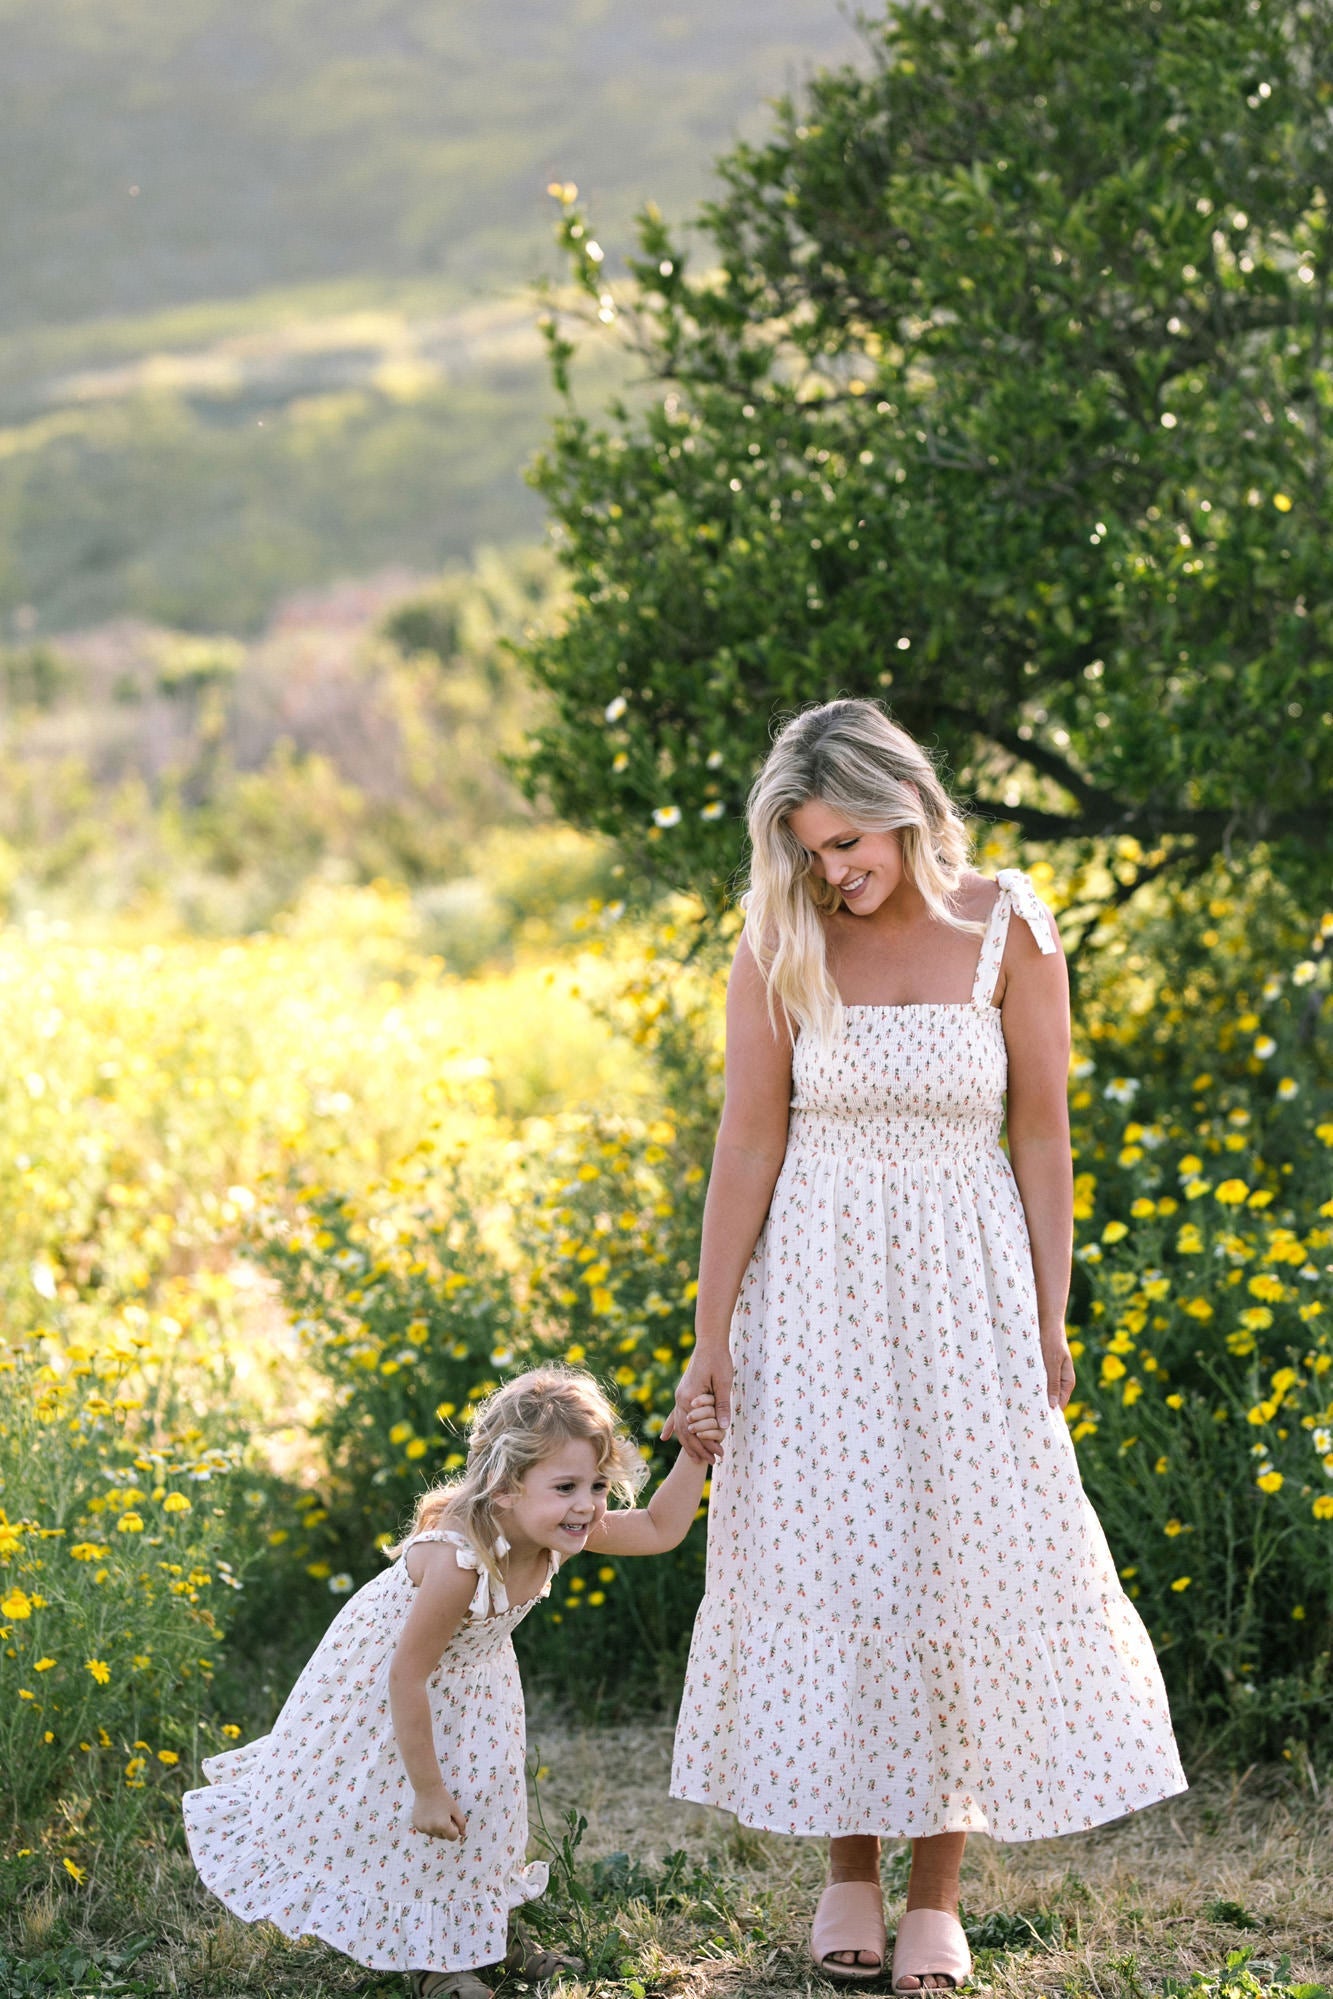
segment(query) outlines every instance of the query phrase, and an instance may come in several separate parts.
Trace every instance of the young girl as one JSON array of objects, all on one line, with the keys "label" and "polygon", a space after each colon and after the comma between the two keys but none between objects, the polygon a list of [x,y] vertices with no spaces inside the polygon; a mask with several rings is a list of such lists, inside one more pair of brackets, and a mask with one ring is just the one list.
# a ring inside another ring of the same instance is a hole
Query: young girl
[{"label": "young girl", "polygon": [[[682,1453],[645,1510],[633,1507],[647,1470],[600,1388],[588,1374],[547,1366],[507,1383],[477,1409],[463,1475],[426,1493],[392,1566],[357,1592],[339,1612],[266,1737],[203,1763],[210,1787],[186,1794],[183,1807],[191,1853],[206,1885],[241,1918],[271,1921],[289,1937],[316,1934],[367,1968],[409,1970],[414,1999],[485,1999],[490,1990],[474,1969],[503,1960],[509,1972],[535,1980],[576,1967],[515,1937],[506,1956],[510,1911],[545,1891],[547,1867],[525,1863],[524,1707],[510,1634],[572,1554],[653,1555],[678,1546],[695,1516],[709,1463]],[[721,1439],[711,1396],[701,1395],[689,1410],[688,1427],[712,1453]],[[607,1512],[613,1494],[627,1510]]]}]

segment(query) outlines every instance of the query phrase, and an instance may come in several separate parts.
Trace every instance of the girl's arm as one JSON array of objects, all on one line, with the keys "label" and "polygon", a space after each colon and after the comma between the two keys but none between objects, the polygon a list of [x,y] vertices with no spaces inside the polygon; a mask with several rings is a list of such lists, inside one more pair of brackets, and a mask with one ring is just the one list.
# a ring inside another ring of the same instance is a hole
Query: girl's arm
[{"label": "girl's arm", "polygon": [[1065,1314],[1071,1273],[1073,1188],[1067,1094],[1070,1036],[1068,977],[1063,951],[1043,955],[1024,922],[1012,923],[1004,957],[1005,982],[1001,1009],[1008,1056],[1007,1128],[1009,1155],[1025,1212],[1031,1248],[1041,1340],[1050,1407],[1065,1408],[1074,1388],[1074,1369],[1065,1334]]},{"label": "girl's arm", "polygon": [[[689,1456],[682,1447],[673,1466],[646,1507],[607,1512],[584,1546],[593,1551],[626,1556],[646,1556],[664,1553],[681,1544],[696,1516],[709,1467],[709,1461]],[[721,1440],[721,1429],[711,1421],[704,1429],[703,1435]]]},{"label": "girl's arm", "polygon": [[476,1574],[459,1566],[451,1543],[419,1543],[404,1558],[416,1583],[415,1598],[392,1658],[389,1673],[390,1708],[396,1741],[414,1793],[413,1829],[450,1840],[463,1838],[467,1825],[459,1805],[445,1787],[434,1745],[432,1721],[426,1683],[438,1666],[444,1650],[462,1624],[477,1584]]},{"label": "girl's arm", "polygon": [[695,1321],[696,1345],[676,1396],[676,1407],[662,1434],[676,1437],[687,1454],[707,1464],[721,1457],[721,1444],[692,1434],[685,1421],[691,1399],[702,1393],[714,1394],[721,1430],[729,1423],[732,1374],[729,1339],[731,1317],[744,1274],[766,1216],[786,1151],[791,1089],[792,1039],[786,1031],[776,1034],[769,1020],[765,982],[744,937],[733,962],[727,995],[725,1103],[714,1154],[703,1218]]}]

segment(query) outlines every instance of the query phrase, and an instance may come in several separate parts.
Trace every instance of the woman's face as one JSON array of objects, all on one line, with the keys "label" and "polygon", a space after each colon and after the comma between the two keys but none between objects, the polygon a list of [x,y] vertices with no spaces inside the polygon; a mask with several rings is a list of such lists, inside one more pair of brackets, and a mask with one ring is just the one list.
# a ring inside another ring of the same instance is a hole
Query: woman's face
[{"label": "woman's face", "polygon": [[897,831],[865,832],[823,801],[816,798],[808,801],[789,814],[787,824],[811,857],[811,870],[838,890],[848,911],[856,915],[866,915],[883,906],[903,879],[902,846]]}]

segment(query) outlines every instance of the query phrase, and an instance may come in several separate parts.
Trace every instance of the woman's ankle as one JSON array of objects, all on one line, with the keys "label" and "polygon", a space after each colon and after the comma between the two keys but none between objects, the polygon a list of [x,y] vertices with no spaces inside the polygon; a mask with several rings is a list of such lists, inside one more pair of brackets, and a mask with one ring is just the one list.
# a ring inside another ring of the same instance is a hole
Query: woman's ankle
[{"label": "woman's ankle", "polygon": [[858,1881],[879,1882],[880,1840],[876,1835],[846,1836],[830,1839],[828,1859],[828,1880],[830,1884]]}]

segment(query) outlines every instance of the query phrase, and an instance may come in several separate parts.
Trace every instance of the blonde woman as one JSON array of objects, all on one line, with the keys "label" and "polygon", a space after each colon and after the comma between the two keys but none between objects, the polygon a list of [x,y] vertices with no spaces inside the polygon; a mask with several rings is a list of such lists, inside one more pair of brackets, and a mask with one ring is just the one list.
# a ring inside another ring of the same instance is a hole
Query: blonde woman
[{"label": "blonde woman", "polygon": [[[1069,1031],[1067,980],[1054,923],[1021,872],[988,880],[968,869],[965,830],[923,750],[870,702],[840,699],[798,715],[778,736],[750,797],[751,887],[728,995],[726,1097],[703,1224],[695,1351],[680,1387],[674,1424],[687,1450],[714,1463],[706,1596],[698,1614],[676,1740],[672,1794],[732,1810],[747,1826],[829,1838],[829,1877],[812,1928],[813,1959],[823,1975],[848,1982],[879,1976],[887,1948],[878,1868],[882,1835],[911,1839],[913,1869],[892,1963],[895,1991],[959,1984],[971,1965],[957,1913],[959,1866],[969,1830],[1016,1842],[1085,1829],[1185,1788],[1156,1659],[1082,1490],[1063,1414],[1075,1380],[1064,1324],[1072,1249],[1072,1169],[1066,1107]],[[690,1434],[687,1413],[696,1395],[714,1396],[727,1447]]]},{"label": "blonde woman", "polygon": [[[488,1999],[492,1988],[477,1970],[503,1960],[505,1971],[534,1983],[581,1967],[531,1943],[510,1916],[546,1888],[547,1866],[528,1862],[523,1707],[511,1632],[549,1589],[560,1563],[582,1551],[649,1556],[678,1546],[695,1516],[705,1476],[703,1461],[682,1454],[645,1509],[633,1505],[646,1468],[599,1385],[588,1375],[552,1366],[516,1377],[481,1404],[470,1432],[467,1464],[459,1479],[425,1493],[393,1564],[347,1601],[306,1666],[268,1736],[203,1762],[209,1787],[185,1794],[184,1813],[191,1854],[206,1885],[244,1921],[269,1920],[290,1937],[317,1935],[366,1968],[408,1971],[413,1999]],[[702,1395],[686,1417],[684,1434],[718,1437],[711,1401]]]}]

